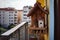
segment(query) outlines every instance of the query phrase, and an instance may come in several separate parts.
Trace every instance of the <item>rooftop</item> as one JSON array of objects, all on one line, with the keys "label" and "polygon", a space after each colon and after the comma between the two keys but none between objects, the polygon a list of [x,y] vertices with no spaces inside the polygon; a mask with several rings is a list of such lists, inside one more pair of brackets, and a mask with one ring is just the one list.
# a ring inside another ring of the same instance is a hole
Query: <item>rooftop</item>
[{"label": "rooftop", "polygon": [[13,8],[7,7],[9,8],[0,8],[0,10],[7,11],[15,11],[17,9]]}]

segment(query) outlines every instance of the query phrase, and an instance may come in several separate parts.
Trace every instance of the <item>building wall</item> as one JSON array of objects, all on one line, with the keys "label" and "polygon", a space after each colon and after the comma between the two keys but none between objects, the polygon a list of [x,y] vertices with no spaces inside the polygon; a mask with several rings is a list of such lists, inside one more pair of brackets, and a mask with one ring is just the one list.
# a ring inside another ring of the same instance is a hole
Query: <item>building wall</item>
[{"label": "building wall", "polygon": [[7,27],[11,24],[15,24],[15,26],[18,22],[16,21],[18,21],[17,14],[17,10],[7,10],[3,8],[2,7],[3,10],[0,9],[0,24],[1,24],[5,27]]},{"label": "building wall", "polygon": [[22,20],[23,21],[27,21],[28,23],[29,25],[31,21],[31,18],[29,17],[27,17],[27,15],[31,9],[30,6],[24,6],[23,9]]},{"label": "building wall", "polygon": [[[1,16],[1,20],[0,20],[2,25],[7,26],[9,25],[9,16],[8,12],[2,11],[0,11],[1,13],[0,12]],[[3,14],[3,12],[4,12],[4,13]]]}]

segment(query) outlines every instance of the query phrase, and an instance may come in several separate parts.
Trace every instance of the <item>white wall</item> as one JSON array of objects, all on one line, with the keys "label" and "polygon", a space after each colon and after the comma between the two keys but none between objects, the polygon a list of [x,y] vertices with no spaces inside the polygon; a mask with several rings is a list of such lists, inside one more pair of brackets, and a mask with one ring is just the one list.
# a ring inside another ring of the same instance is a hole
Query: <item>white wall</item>
[{"label": "white wall", "polygon": [[[22,20],[23,21],[27,21],[30,25],[29,21],[31,21],[31,20],[28,16],[27,18],[27,14],[28,14],[30,10],[29,7],[25,7],[27,8],[23,8]],[[25,13],[26,16],[24,16]],[[26,11],[28,12],[23,12]],[[27,19],[24,19],[25,18]]]},{"label": "white wall", "polygon": [[[15,17],[14,14],[18,15],[17,14],[17,13],[14,12],[16,11],[0,11],[1,13],[0,12],[1,16],[1,19],[0,20],[2,25],[5,25],[3,26],[8,27],[9,23],[14,23],[12,24],[16,23],[14,21],[15,20],[14,17]],[[13,17],[13,19],[8,19],[10,18],[8,17]],[[9,20],[14,20],[12,21],[14,22],[10,22]],[[14,13],[9,13],[9,12],[13,12]],[[4,16],[4,20],[3,18]],[[17,18],[16,20],[18,20]],[[4,12],[4,13],[3,14],[3,12]],[[9,16],[9,15],[10,15],[11,16]],[[16,17],[17,17],[17,16],[16,15]],[[3,23],[3,21],[4,21],[4,22]]]}]

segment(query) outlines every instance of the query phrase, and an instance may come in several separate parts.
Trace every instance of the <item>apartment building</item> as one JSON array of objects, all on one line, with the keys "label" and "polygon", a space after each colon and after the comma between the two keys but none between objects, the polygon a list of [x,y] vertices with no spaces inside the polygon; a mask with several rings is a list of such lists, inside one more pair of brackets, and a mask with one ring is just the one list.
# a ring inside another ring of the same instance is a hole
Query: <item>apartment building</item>
[{"label": "apartment building", "polygon": [[4,26],[4,27],[8,27],[10,24],[14,24],[17,25],[18,23],[18,17],[17,19],[18,15],[17,17],[18,13],[17,15],[17,10],[13,8],[0,8],[0,24]]},{"label": "apartment building", "polygon": [[31,24],[31,18],[29,17],[27,17],[27,15],[32,8],[32,6],[24,6],[23,9],[22,17],[22,21],[25,21],[29,23],[27,24]]}]

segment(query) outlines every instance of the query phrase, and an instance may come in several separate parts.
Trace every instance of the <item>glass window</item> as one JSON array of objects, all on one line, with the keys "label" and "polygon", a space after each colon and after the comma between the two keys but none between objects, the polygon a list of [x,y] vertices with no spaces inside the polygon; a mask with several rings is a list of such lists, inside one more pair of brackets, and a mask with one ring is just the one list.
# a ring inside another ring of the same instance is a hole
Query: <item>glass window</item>
[{"label": "glass window", "polygon": [[27,13],[27,11],[24,11],[24,13]]},{"label": "glass window", "polygon": [[0,12],[1,14],[1,10]]},{"label": "glass window", "polygon": [[24,19],[27,19],[25,16]]},{"label": "glass window", "polygon": [[11,11],[9,11],[9,13],[14,13]]},{"label": "glass window", "polygon": [[17,19],[17,17],[14,17],[14,19]]},{"label": "glass window", "polygon": [[14,12],[17,13],[17,11]]},{"label": "glass window", "polygon": [[13,23],[16,24],[18,23]]},{"label": "glass window", "polygon": [[13,19],[13,17],[9,17],[9,19]]},{"label": "glass window", "polygon": [[14,16],[17,16],[15,13]]},{"label": "glass window", "polygon": [[11,16],[10,14],[9,16]]},{"label": "glass window", "polygon": [[8,24],[12,24],[14,23],[10,23]]},{"label": "glass window", "polygon": [[13,20],[9,20],[9,22],[13,22]]},{"label": "glass window", "polygon": [[10,21],[13,22],[13,20]]},{"label": "glass window", "polygon": [[25,13],[24,16],[27,16]]},{"label": "glass window", "polygon": [[0,15],[1,17],[1,13]]},{"label": "glass window", "polygon": [[13,20],[16,21],[18,20]]},{"label": "glass window", "polygon": [[9,14],[9,16],[13,16],[13,14]]}]

